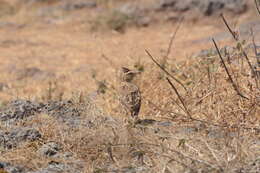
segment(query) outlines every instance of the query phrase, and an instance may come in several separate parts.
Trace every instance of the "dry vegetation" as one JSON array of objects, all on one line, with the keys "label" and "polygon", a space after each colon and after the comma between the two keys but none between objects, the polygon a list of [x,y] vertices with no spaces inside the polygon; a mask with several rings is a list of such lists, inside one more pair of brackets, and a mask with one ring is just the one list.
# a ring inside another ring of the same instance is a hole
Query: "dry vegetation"
[{"label": "dry vegetation", "polygon": [[[122,16],[114,13],[106,18],[101,18],[91,10],[87,15],[97,17],[95,22],[83,19],[86,15],[80,11],[70,15],[65,12],[45,15],[36,17],[34,12],[27,13],[28,8],[17,7],[8,9],[3,19],[15,24],[10,30],[8,25],[0,29],[1,39],[0,47],[1,55],[1,89],[0,96],[2,109],[12,100],[19,98],[46,103],[72,101],[59,109],[65,110],[58,117],[42,112],[16,123],[14,127],[32,127],[37,129],[42,135],[40,139],[32,142],[28,141],[10,150],[0,147],[0,160],[27,167],[32,170],[37,170],[48,166],[50,162],[64,163],[88,173],[115,172],[161,172],[165,173],[176,172],[257,172],[260,168],[260,134],[260,62],[253,33],[247,40],[242,40],[233,30],[231,25],[231,34],[234,34],[234,41],[228,41],[229,48],[224,49],[225,42],[212,41],[207,47],[213,48],[206,56],[175,59],[186,55],[183,51],[187,43],[181,43],[184,34],[190,32],[185,28],[194,24],[183,23],[176,35],[169,37],[172,25],[164,24],[168,29],[161,29],[169,33],[159,38],[154,34],[162,28],[155,26],[148,28],[131,28],[124,34],[113,31],[92,32],[105,23],[114,30],[120,30],[127,20],[127,16]],[[140,88],[143,98],[140,116],[140,121],[135,124],[128,123],[117,100],[117,92],[116,69],[122,65],[129,66],[143,72],[133,80]],[[47,157],[39,154],[38,150],[44,144],[50,142],[59,143],[61,156],[57,157]],[[1,121],[0,130],[12,129],[13,127]],[[115,1],[106,2],[101,0],[97,2],[110,8]],[[79,116],[72,114],[68,118],[66,110],[77,112]],[[219,21],[223,29],[227,29],[220,16]],[[64,157],[68,152],[73,157]],[[200,30],[195,28],[194,35]],[[0,167],[0,173],[6,173]],[[39,7],[31,7],[34,11]],[[66,122],[66,118],[74,123]],[[204,27],[206,33],[209,28]],[[205,45],[198,45],[199,49]],[[195,50],[191,48],[187,52]],[[78,18],[81,13],[83,17]],[[174,52],[169,51],[174,48]]]}]

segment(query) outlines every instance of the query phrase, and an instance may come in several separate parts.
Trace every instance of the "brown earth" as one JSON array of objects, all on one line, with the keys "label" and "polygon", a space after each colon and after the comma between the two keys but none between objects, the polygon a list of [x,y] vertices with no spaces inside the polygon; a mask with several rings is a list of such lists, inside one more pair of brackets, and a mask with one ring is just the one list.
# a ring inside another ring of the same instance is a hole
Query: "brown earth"
[{"label": "brown earth", "polygon": [[[217,39],[220,48],[226,45],[235,46],[239,45],[233,41],[221,19],[217,16],[196,18],[196,20],[188,17],[193,14],[188,13],[177,34],[165,65],[170,72],[184,83],[188,91],[176,84],[177,89],[183,98],[186,105],[192,114],[192,119],[165,79],[165,75],[153,63],[144,50],[148,50],[160,62],[165,55],[172,35],[179,23],[175,21],[158,21],[152,22],[146,27],[128,26],[123,33],[105,28],[93,32],[93,24],[102,10],[94,8],[71,11],[53,10],[48,8],[51,4],[24,5],[12,0],[15,8],[1,17],[0,28],[0,99],[2,107],[10,108],[12,112],[24,112],[27,116],[10,125],[1,119],[0,126],[0,132],[7,130],[11,131],[17,127],[29,127],[37,129],[36,136],[36,141],[26,143],[11,150],[3,149],[0,137],[0,161],[11,162],[35,170],[57,162],[66,164],[75,161],[83,162],[84,172],[169,172],[189,170],[191,172],[200,170],[208,172],[228,172],[232,170],[259,170],[259,90],[256,85],[255,79],[249,75],[250,71],[249,67],[241,65],[241,52],[232,54],[232,58],[239,60],[230,62],[229,67],[241,90],[250,99],[243,99],[235,92],[216,54],[204,59],[197,59],[192,56],[204,49],[214,48],[210,37]],[[153,118],[148,123],[144,120],[134,125],[125,121],[126,117],[120,111],[116,95],[117,79],[116,81],[117,69],[121,66],[144,69],[135,81],[141,90],[143,98],[140,119]],[[246,13],[236,16],[229,14],[225,15],[231,25],[235,28],[243,29],[251,24],[255,25],[256,41],[258,46],[259,25],[256,21],[260,19],[252,2]],[[72,152],[73,158],[69,161],[58,158],[46,157],[36,153],[45,143],[56,142],[62,145],[62,152]],[[106,3],[100,1],[102,8],[110,9],[117,5],[119,1],[110,1]],[[88,104],[89,98],[94,99],[98,106],[90,113],[90,108],[83,104]],[[33,102],[18,101],[10,105],[6,103],[18,98],[29,100]],[[251,43],[250,34],[242,32],[241,37]],[[97,89],[105,89],[105,94],[95,95]],[[8,132],[1,136],[7,136],[19,144]],[[251,50],[249,57],[252,62],[255,60]],[[6,118],[6,114],[1,110],[0,118]],[[161,12],[157,19],[164,16]],[[25,112],[26,108],[33,111]],[[131,167],[136,163],[137,167]],[[65,101],[70,99],[75,101]],[[42,102],[47,104],[38,104]],[[27,128],[24,133],[28,132]]]},{"label": "brown earth", "polygon": [[[1,77],[0,82],[6,84],[9,89],[5,92],[0,92],[1,101],[9,100],[18,97],[32,98],[33,97],[41,97],[41,94],[47,87],[45,80],[35,80],[35,78],[45,79],[49,79],[49,73],[53,74],[63,88],[66,95],[76,90],[87,92],[91,92],[95,87],[91,74],[95,71],[99,80],[115,81],[115,73],[114,68],[101,56],[104,55],[117,66],[131,66],[139,60],[145,64],[150,62],[144,50],[147,49],[154,55],[161,58],[164,54],[169,44],[170,38],[176,27],[176,22],[159,22],[151,24],[149,27],[139,28],[134,27],[128,28],[124,34],[109,30],[102,32],[96,32],[90,31],[91,26],[90,22],[96,14],[95,10],[80,10],[72,12],[68,14],[53,14],[57,16],[37,17],[38,6],[28,8],[22,8],[17,14],[9,16],[2,17],[2,25],[0,29],[1,39],[0,49],[1,53]],[[215,34],[221,33],[227,31],[220,18],[216,17],[202,18],[196,22],[184,21],[174,41],[171,53],[169,56],[171,60],[176,61],[187,58],[202,49],[213,47],[211,41],[202,41],[211,37]],[[249,20],[255,20],[257,17],[255,9],[250,9],[249,12],[240,16],[228,17],[229,23],[238,25]],[[17,75],[26,68],[32,67],[37,68],[43,71],[34,78],[26,77],[17,81]],[[225,37],[220,40],[226,41]]]}]

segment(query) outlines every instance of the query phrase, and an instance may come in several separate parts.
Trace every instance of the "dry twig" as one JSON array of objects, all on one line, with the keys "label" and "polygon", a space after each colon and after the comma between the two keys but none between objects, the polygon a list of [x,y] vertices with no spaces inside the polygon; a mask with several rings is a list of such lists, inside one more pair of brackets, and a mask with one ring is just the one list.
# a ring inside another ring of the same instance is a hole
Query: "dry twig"
[{"label": "dry twig", "polygon": [[235,84],[233,79],[230,73],[229,72],[227,67],[223,59],[219,49],[214,39],[212,39],[212,40],[217,51],[222,63],[227,74],[229,78],[229,79],[231,82],[234,89],[240,97],[247,99],[249,99],[243,95],[239,90],[237,85]]},{"label": "dry twig", "polygon": [[[244,50],[243,46],[242,45],[239,41],[239,35],[233,31],[229,25],[228,24],[223,14],[221,14],[222,19],[224,22],[226,26],[236,42],[240,45],[242,53],[244,56],[251,70],[252,74],[255,74],[256,73],[250,61],[249,60],[249,59],[245,51]],[[257,86],[258,84],[258,82],[255,76],[255,81]]]},{"label": "dry twig", "polygon": [[260,12],[259,7],[257,1],[258,0],[255,0],[255,5],[259,15],[260,15]]},{"label": "dry twig", "polygon": [[172,75],[163,67],[157,62],[149,52],[150,51],[146,50],[145,51],[153,62],[163,71],[169,76],[173,79],[178,83],[187,91],[187,88],[183,85],[185,84],[180,83],[182,82],[180,81]]},{"label": "dry twig", "polygon": [[184,17],[181,17],[177,26],[174,32],[171,37],[167,50],[166,54],[164,58],[167,59],[171,51],[171,46],[172,48],[173,41],[175,38],[178,31],[179,30],[182,23],[184,19]]},{"label": "dry twig", "polygon": [[170,85],[175,92],[182,104],[184,108],[186,113],[189,117],[191,119],[193,119],[190,113],[185,104],[183,99],[178,92],[178,91],[171,81],[167,78],[169,77],[166,77],[167,80]]}]

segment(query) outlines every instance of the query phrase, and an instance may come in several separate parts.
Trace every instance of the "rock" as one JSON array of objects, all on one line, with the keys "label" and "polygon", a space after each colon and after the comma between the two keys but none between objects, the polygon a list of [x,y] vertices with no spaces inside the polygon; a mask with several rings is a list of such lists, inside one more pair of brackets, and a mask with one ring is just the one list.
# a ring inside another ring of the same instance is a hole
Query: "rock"
[{"label": "rock", "polygon": [[204,15],[209,16],[218,13],[222,10],[230,11],[236,14],[245,12],[247,8],[247,5],[245,0],[181,0],[183,1],[175,0],[160,0],[157,7],[155,8],[158,10],[170,10],[179,12],[183,12],[189,10],[197,10],[203,14]]},{"label": "rock", "polygon": [[253,161],[249,164],[243,167],[232,171],[232,173],[259,173],[260,171],[260,158],[257,159]]},{"label": "rock", "polygon": [[208,16],[212,15],[225,7],[225,3],[221,0],[207,0],[205,1],[199,5],[199,9],[204,15]]},{"label": "rock", "polygon": [[238,14],[245,12],[247,9],[247,5],[245,0],[229,0],[227,1],[225,6],[227,10],[230,10],[235,13]]},{"label": "rock", "polygon": [[158,122],[157,125],[159,126],[168,127],[173,126],[173,123],[169,121],[166,121],[162,122]]},{"label": "rock", "polygon": [[13,166],[12,164],[5,162],[0,162],[0,173],[24,173],[26,172],[24,168],[17,166]]},{"label": "rock", "polygon": [[59,152],[61,148],[60,145],[54,142],[49,142],[49,143],[42,145],[38,151],[38,153],[39,153],[44,156],[50,157],[55,155]]},{"label": "rock", "polygon": [[[98,125],[102,122],[107,122],[106,117],[104,117],[102,112],[95,104],[91,103],[87,103],[83,105],[76,104],[69,100],[67,101],[50,101],[46,103],[41,103],[24,100],[15,100],[0,110],[0,121],[7,123],[15,123],[18,121],[23,120],[32,116],[37,115],[41,113],[44,113],[54,117],[61,122],[66,124],[72,127],[76,127],[80,125],[83,125],[91,128]],[[83,114],[88,116],[80,116]]]},{"label": "rock", "polygon": [[141,8],[138,4],[130,3],[124,3],[124,4],[120,6],[115,10],[125,16],[130,20],[132,21],[138,26],[144,27],[149,25],[150,24],[152,19],[147,15],[148,9],[144,9],[146,8],[141,6]]},{"label": "rock", "polygon": [[141,17],[136,20],[137,27],[138,26],[145,27],[149,25],[151,23],[152,19],[150,17],[146,16],[147,17]]},{"label": "rock", "polygon": [[139,16],[141,12],[141,10],[139,6],[135,4],[131,3],[124,3],[123,5],[118,7],[116,10],[117,11],[131,18],[132,17]]},{"label": "rock", "polygon": [[70,163],[61,163],[53,161],[51,161],[46,168],[42,168],[42,169],[37,171],[29,172],[27,173],[59,173],[63,172],[70,173],[82,173],[83,171],[83,163],[82,163],[78,161],[77,161]]},{"label": "rock", "polygon": [[11,122],[24,119],[24,118],[35,115],[35,114],[40,112],[40,110],[43,106],[43,104],[41,104],[34,102],[23,100],[14,100],[2,110],[1,109],[0,116],[0,120],[3,121],[11,121]]},{"label": "rock", "polygon": [[142,126],[152,125],[156,123],[156,120],[150,119],[140,119],[136,121],[135,124],[138,125],[144,125]]},{"label": "rock", "polygon": [[72,101],[68,100],[69,101],[50,101],[46,104],[44,106],[42,110],[43,112],[48,114],[52,116],[54,116],[58,118],[67,117],[79,117],[81,115],[80,108],[75,107],[74,103]]},{"label": "rock", "polygon": [[95,8],[97,5],[98,4],[94,1],[81,1],[83,0],[77,1],[78,0],[70,1],[71,0],[67,1],[62,5],[61,6],[62,9],[65,10],[69,11],[81,9],[86,8]]},{"label": "rock", "polygon": [[181,1],[175,0],[161,0],[159,3],[158,7],[156,8],[159,10],[163,10],[168,9],[176,11],[186,11],[190,9],[192,5],[192,1],[194,0],[185,0]]},{"label": "rock", "polygon": [[0,131],[0,146],[2,146],[7,149],[10,149],[16,147],[19,143],[27,141],[34,141],[40,138],[41,138],[41,134],[37,130],[29,128],[17,128],[13,130],[9,132],[10,131]]}]

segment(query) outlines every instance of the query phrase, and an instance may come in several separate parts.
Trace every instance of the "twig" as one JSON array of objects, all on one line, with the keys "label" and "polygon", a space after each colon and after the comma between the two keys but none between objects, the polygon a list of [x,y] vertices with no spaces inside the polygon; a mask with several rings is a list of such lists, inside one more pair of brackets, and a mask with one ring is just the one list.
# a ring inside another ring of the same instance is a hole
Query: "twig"
[{"label": "twig", "polygon": [[175,112],[163,109],[162,109],[157,105],[150,100],[145,98],[144,99],[156,109],[164,113],[168,113],[173,114],[179,116],[184,116],[182,114]]},{"label": "twig", "polygon": [[258,84],[257,71],[255,71],[251,63],[250,62],[248,57],[246,53],[245,52],[244,50],[243,52],[242,52],[247,61],[250,68],[251,68],[252,76],[255,80],[255,82],[258,89]]},{"label": "twig", "polygon": [[191,115],[184,102],[183,99],[178,92],[176,88],[173,84],[169,79],[167,76],[166,78],[168,82],[171,86],[172,88],[175,92],[182,104],[184,108],[186,113],[189,117],[191,119],[193,119]]},{"label": "twig", "polygon": [[220,15],[224,23],[233,37],[236,41],[238,41],[238,37],[234,31],[232,31],[232,30],[228,24],[223,14],[221,12],[221,15]]},{"label": "twig", "polygon": [[[168,147],[165,147],[167,150],[168,151],[172,152],[184,158],[189,159],[194,162],[201,163],[208,166],[212,168],[219,169],[217,170],[221,169],[223,169],[218,166],[216,166],[212,163],[208,162],[204,160],[202,160],[198,158],[194,158],[190,156],[176,150]],[[146,145],[150,146],[161,147],[161,145],[149,143],[138,143],[141,145]]]},{"label": "twig", "polygon": [[237,93],[237,94],[243,98],[247,99],[250,100],[242,94],[241,93],[238,88],[236,84],[234,82],[231,75],[230,74],[226,65],[223,59],[219,49],[214,39],[212,37],[212,40],[217,51],[223,65],[227,74],[228,74],[229,79],[231,82],[234,89]]},{"label": "twig", "polygon": [[172,75],[163,67],[157,62],[149,52],[150,51],[146,50],[145,51],[153,62],[163,71],[169,76],[173,79],[178,83],[187,91],[186,87],[176,78]]},{"label": "twig", "polygon": [[[257,65],[259,65],[260,63],[260,56],[258,54],[256,45],[255,40],[253,28],[251,28],[251,32],[252,40],[254,48],[255,56]],[[256,70],[255,72],[257,73]]]},{"label": "twig", "polygon": [[217,161],[218,165],[222,165],[219,163],[221,163],[219,159],[213,149],[211,148],[206,140],[201,139],[205,144],[213,157],[213,158]]},{"label": "twig", "polygon": [[179,29],[183,21],[184,17],[182,15],[181,19],[180,19],[178,24],[172,36],[171,37],[168,47],[166,54],[164,58],[165,58],[165,61],[167,59],[171,51],[172,43],[173,45],[173,40],[174,40]]},{"label": "twig", "polygon": [[102,54],[101,57],[109,63],[111,67],[114,67],[112,68],[117,69],[117,65],[115,65],[115,63],[110,60],[109,57],[108,57],[104,54]]},{"label": "twig", "polygon": [[258,5],[257,0],[255,0],[255,5],[259,15],[260,15],[260,11]]},{"label": "twig", "polygon": [[116,162],[113,156],[112,149],[112,144],[109,144],[107,147],[107,152],[111,160],[115,163],[116,163]]},{"label": "twig", "polygon": [[257,54],[258,54],[256,45],[255,40],[253,28],[251,27],[250,29],[252,40],[253,45],[256,58],[257,61],[258,59],[257,58]]},{"label": "twig", "polygon": [[[255,71],[251,63],[250,62],[248,57],[245,51],[244,50],[242,45],[239,41],[239,35],[234,32],[228,24],[224,16],[223,15],[222,13],[221,16],[226,26],[236,42],[238,43],[236,44],[240,44],[241,50],[251,70],[252,74],[255,74]],[[257,84],[257,79],[255,78],[256,86]]]}]

